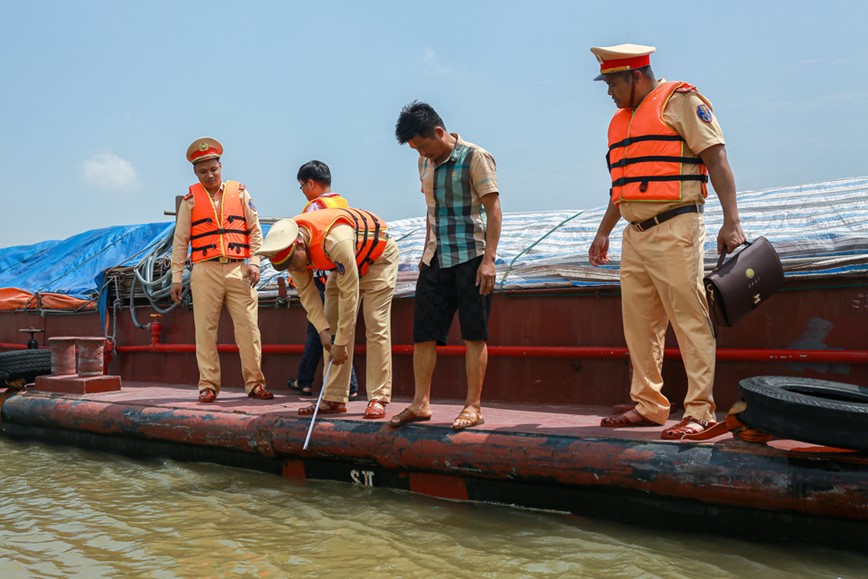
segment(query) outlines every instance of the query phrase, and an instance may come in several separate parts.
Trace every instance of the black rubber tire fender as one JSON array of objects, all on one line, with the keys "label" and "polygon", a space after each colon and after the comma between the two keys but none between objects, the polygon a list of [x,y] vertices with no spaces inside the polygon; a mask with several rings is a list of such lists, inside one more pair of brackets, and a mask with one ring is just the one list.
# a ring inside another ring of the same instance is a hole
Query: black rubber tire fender
[{"label": "black rubber tire fender", "polygon": [[27,382],[32,382],[38,375],[46,375],[51,373],[51,364],[50,351],[46,349],[28,349],[0,353],[0,388],[8,381],[23,379]]},{"label": "black rubber tire fender", "polygon": [[744,379],[740,383],[740,395],[748,407],[738,415],[740,420],[750,427],[779,437],[839,448],[868,452],[868,387],[842,383],[798,377],[772,376],[761,376]]}]

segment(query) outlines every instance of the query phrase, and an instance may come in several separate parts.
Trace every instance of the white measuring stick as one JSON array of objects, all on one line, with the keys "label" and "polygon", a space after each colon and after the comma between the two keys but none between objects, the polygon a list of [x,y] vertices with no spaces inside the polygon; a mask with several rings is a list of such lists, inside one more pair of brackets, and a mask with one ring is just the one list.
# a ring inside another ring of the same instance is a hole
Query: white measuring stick
[{"label": "white measuring stick", "polygon": [[307,450],[319,408],[326,386],[329,374],[332,367],[333,361],[331,358],[328,367],[323,378],[323,382],[321,390],[318,397],[312,418],[303,446],[303,450]]}]

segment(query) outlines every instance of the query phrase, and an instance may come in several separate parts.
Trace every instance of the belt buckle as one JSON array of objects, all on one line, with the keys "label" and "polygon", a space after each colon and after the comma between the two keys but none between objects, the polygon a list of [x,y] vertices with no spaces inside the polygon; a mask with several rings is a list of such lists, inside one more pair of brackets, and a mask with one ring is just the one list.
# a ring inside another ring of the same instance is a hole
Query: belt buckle
[{"label": "belt buckle", "polygon": [[224,264],[226,264],[230,262],[230,259],[227,257],[222,256],[218,258],[219,263]]},{"label": "belt buckle", "polygon": [[[637,229],[638,231],[643,232],[647,230],[660,224],[662,222],[659,218],[659,214],[643,222],[638,222],[632,223]],[[653,221],[647,228],[643,227],[643,223],[651,222],[649,221]]]}]

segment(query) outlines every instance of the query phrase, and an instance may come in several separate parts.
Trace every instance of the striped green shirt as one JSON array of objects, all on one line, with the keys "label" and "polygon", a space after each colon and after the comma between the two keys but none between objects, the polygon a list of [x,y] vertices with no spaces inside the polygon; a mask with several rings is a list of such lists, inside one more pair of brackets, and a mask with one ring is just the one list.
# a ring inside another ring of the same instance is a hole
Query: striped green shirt
[{"label": "striped green shirt", "polygon": [[495,161],[491,155],[484,149],[461,139],[459,135],[453,134],[457,140],[455,147],[448,159],[438,166],[424,157],[419,158],[420,179],[428,208],[428,244],[425,248],[422,259],[427,265],[436,252],[440,268],[449,268],[471,260],[484,254],[486,223],[482,196],[498,192]]}]

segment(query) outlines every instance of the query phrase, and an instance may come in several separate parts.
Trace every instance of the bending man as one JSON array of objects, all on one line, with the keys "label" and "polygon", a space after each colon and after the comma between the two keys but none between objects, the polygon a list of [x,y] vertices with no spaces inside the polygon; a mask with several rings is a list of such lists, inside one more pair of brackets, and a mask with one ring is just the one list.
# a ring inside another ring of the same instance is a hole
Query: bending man
[{"label": "bending man", "polygon": [[[345,413],[352,365],[355,327],[361,300],[366,330],[366,389],[369,401],[363,418],[377,419],[385,417],[385,406],[391,401],[392,379],[391,334],[391,308],[399,264],[398,245],[389,237],[387,225],[372,213],[357,209],[329,208],[303,214],[290,219],[282,219],[272,226],[258,254],[268,257],[276,271],[288,270],[310,321],[318,331],[325,354],[324,364],[334,364],[329,374],[319,412],[323,414]],[[324,305],[313,280],[313,270],[329,271]],[[300,415],[312,415],[317,405],[312,404],[299,410]]]}]

